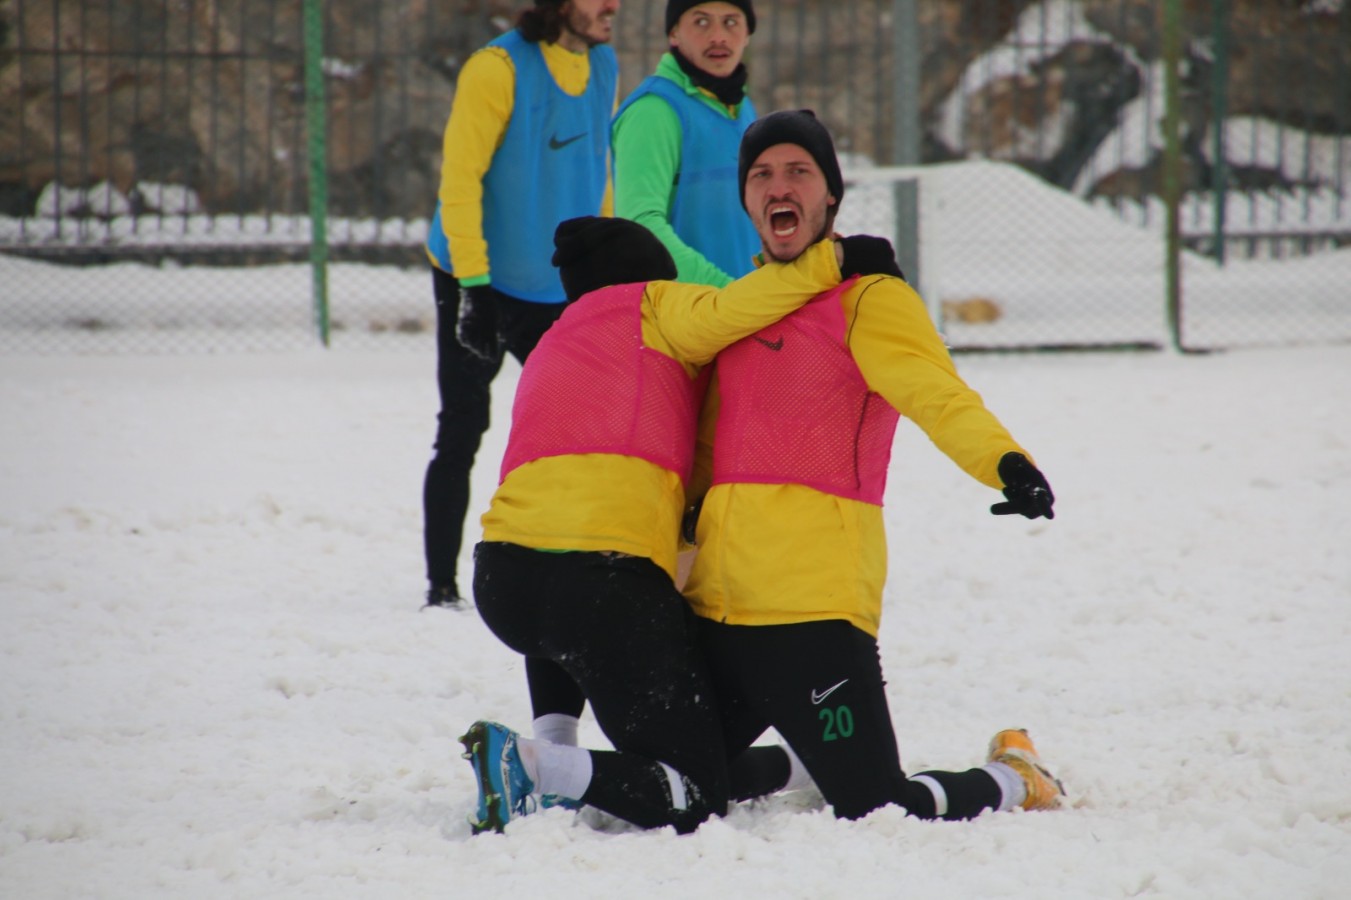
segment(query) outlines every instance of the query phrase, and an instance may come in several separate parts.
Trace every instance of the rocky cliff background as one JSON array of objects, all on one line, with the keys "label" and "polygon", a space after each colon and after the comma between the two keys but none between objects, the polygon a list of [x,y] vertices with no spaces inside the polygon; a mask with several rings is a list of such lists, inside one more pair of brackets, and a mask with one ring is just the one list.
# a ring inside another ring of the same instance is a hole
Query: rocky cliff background
[{"label": "rocky cliff background", "polygon": [[[32,216],[44,189],[108,184],[144,212],[168,195],[146,186],[181,185],[197,211],[217,214],[303,211],[306,201],[302,4],[275,0],[119,0],[0,0],[0,215]],[[1118,126],[1122,110],[1157,90],[1160,26],[1156,0],[919,0],[922,156],[929,163],[974,156],[1015,161],[1054,184],[1092,194],[1141,196],[1158,191],[1157,146],[1103,170],[1099,150]],[[436,187],[443,129],[461,64],[476,47],[511,25],[517,4],[492,0],[325,0],[325,81],[329,119],[330,211],[379,219],[427,216]],[[1211,0],[1184,0],[1183,135],[1189,188],[1206,186],[1214,163],[1206,144],[1221,99],[1225,116],[1267,119],[1298,133],[1334,139],[1351,135],[1351,7],[1343,0],[1231,0],[1225,54],[1216,44]],[[830,124],[842,149],[878,163],[891,162],[895,74],[890,0],[762,2],[749,59],[754,97],[761,110],[810,105]],[[624,0],[615,45],[622,62],[622,90],[631,89],[650,70],[666,44],[660,30],[664,0]],[[1255,164],[1247,157],[1230,165],[1231,184],[1241,188],[1282,189],[1327,177],[1321,169]],[[1092,26],[1086,36],[1051,41],[1071,19]],[[1215,91],[1218,64],[1228,66],[1221,93]]]}]

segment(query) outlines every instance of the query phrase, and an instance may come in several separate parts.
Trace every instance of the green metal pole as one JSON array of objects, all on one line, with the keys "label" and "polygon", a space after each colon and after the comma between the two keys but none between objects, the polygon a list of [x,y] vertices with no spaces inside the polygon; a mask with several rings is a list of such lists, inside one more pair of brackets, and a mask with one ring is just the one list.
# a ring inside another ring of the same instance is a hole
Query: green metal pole
[{"label": "green metal pole", "polygon": [[1162,188],[1167,217],[1166,238],[1166,299],[1169,325],[1174,347],[1182,351],[1181,324],[1180,228],[1179,212],[1181,151],[1179,134],[1180,116],[1181,0],[1162,0],[1162,50],[1165,86],[1165,106],[1163,126],[1164,148],[1162,162]]},{"label": "green metal pole", "polygon": [[327,278],[328,247],[326,228],[327,209],[326,114],[322,66],[323,52],[323,18],[321,0],[304,0],[305,88],[308,156],[309,162],[309,208],[311,228],[310,257],[312,280],[312,294],[316,325],[321,341],[326,348],[330,343],[330,329]]},{"label": "green metal pole", "polygon": [[895,90],[892,130],[892,166],[915,166],[921,164],[920,67],[919,34],[919,20],[916,0],[893,0],[892,17]]},{"label": "green metal pole", "polygon": [[[892,129],[892,165],[918,167],[921,163],[920,63],[918,0],[892,0],[893,56],[895,87]],[[908,282],[918,290],[921,286],[919,264],[918,179],[911,178],[895,183],[893,190],[893,204],[895,212],[895,246],[899,262]],[[930,312],[936,322],[941,322],[941,308],[933,297]]]},{"label": "green metal pole", "polygon": [[1225,134],[1227,114],[1229,60],[1229,0],[1212,0],[1212,30],[1214,49],[1214,62],[1212,76],[1212,91],[1211,118],[1213,130],[1213,164],[1211,173],[1214,220],[1213,227],[1214,257],[1222,267],[1226,260],[1227,173]]}]

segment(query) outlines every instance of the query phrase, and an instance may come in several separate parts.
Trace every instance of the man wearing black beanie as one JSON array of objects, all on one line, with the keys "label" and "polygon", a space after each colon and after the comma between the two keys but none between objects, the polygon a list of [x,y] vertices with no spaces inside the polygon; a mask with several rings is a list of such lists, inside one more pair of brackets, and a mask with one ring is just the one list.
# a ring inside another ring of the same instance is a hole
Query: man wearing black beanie
[{"label": "man wearing black beanie", "polygon": [[[1005,495],[990,512],[1052,519],[1054,495],[1026,452],[959,376],[921,298],[894,272],[851,279],[719,354],[712,481],[695,529],[699,549],[684,591],[698,619],[699,639],[712,673],[728,754],[735,758],[772,726],[796,755],[772,747],[733,769],[732,798],[739,799],[814,782],[837,817],[856,818],[891,803],[920,818],[969,819],[988,809],[1050,809],[1059,806],[1064,788],[1043,766],[1026,731],[1010,728],[994,735],[982,766],[962,771],[925,771],[908,778],[901,767],[877,645],[888,560],[882,506],[896,425],[904,414],[968,475]],[[830,134],[809,110],[772,113],[746,130],[737,164],[743,204],[756,226],[766,262],[789,263],[831,232],[845,189]]]},{"label": "man wearing black beanie", "polygon": [[[665,30],[669,34],[685,13],[707,0],[669,0],[666,7],[665,18]],[[754,33],[756,26],[756,19],[752,0],[727,0],[728,4],[739,8],[744,15],[749,33]]]},{"label": "man wearing black beanie", "polygon": [[652,230],[672,254],[681,281],[721,286],[749,272],[759,243],[752,225],[738,207],[735,162],[740,139],[757,114],[746,89],[747,70],[742,60],[757,22],[751,1],[726,2],[722,0],[672,0],[666,5],[665,32],[670,46],[655,69],[622,104],[612,128],[616,215],[635,220]]},{"label": "man wearing black beanie", "polygon": [[[831,137],[812,110],[777,111],[755,122],[743,137],[738,160],[738,179],[743,204],[757,227],[765,253],[776,260],[792,259],[803,248],[825,236],[832,228],[844,194],[844,183]],[[809,159],[814,165],[818,179],[796,179],[799,202],[772,193],[767,197],[772,207],[757,206],[753,210],[747,203],[747,182],[755,165],[757,182],[764,178],[773,164],[781,164],[789,171]],[[816,188],[824,186],[823,204],[815,204]]]},{"label": "man wearing black beanie", "polygon": [[819,241],[789,264],[769,264],[723,289],[659,280],[675,275],[670,254],[650,232],[629,220],[583,217],[562,222],[556,229],[554,261],[572,302],[530,355],[520,376],[499,486],[483,519],[483,541],[475,549],[474,598],[483,622],[509,647],[531,659],[560,665],[580,686],[614,750],[602,752],[526,738],[495,722],[476,721],[462,740],[481,789],[475,830],[496,829],[536,807],[581,802],[643,827],[673,826],[682,833],[726,809],[729,777],[705,669],[694,648],[689,609],[673,582],[687,486],[692,476],[696,421],[706,381],[699,372],[719,351],[859,272],[859,261],[894,260],[886,241],[866,237]]},{"label": "man wearing black beanie", "polygon": [[754,122],[744,135],[738,154],[738,188],[745,206],[744,192],[749,169],[764,151],[777,144],[792,144],[803,148],[810,154],[820,170],[830,197],[833,216],[844,196],[845,186],[832,139],[828,131],[810,109],[776,111]]}]

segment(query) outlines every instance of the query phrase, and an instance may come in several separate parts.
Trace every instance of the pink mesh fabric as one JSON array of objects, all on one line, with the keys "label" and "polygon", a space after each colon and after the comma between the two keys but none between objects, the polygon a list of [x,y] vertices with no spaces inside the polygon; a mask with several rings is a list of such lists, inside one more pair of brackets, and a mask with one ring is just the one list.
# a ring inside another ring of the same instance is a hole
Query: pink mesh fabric
[{"label": "pink mesh fabric", "polygon": [[898,414],[878,395],[869,391],[845,343],[845,322],[840,297],[852,280],[819,296],[793,314],[724,350],[717,360],[721,401],[714,448],[713,483],[794,483],[835,495],[881,506]]},{"label": "pink mesh fabric", "polygon": [[692,465],[696,419],[706,379],[692,381],[675,359],[642,345],[641,304],[645,283],[607,287],[573,302],[531,353],[523,370],[513,405],[511,430],[499,478],[521,465],[543,457],[589,453],[611,453],[643,458],[688,479]]}]

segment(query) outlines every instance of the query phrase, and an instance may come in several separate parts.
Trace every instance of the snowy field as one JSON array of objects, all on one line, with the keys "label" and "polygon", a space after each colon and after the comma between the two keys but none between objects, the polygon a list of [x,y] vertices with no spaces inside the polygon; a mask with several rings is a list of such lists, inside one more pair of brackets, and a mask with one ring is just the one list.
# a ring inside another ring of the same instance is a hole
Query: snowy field
[{"label": "snowy field", "polygon": [[[811,791],[741,806],[687,838],[555,809],[510,825],[505,836],[469,834],[476,786],[455,738],[478,716],[529,725],[521,663],[489,634],[474,611],[421,610],[420,492],[436,412],[431,354],[318,351],[194,357],[0,356],[0,898],[284,897],[763,898],[1003,897],[1346,898],[1351,873],[1351,348],[1343,346],[1190,356],[1164,353],[961,356],[959,368],[1037,458],[1059,498],[1051,523],[989,516],[996,494],[966,478],[912,427],[901,426],[887,499],[891,569],[881,641],[894,719],[907,769],[976,765],[994,730],[1027,726],[1071,794],[1067,810],[987,815],[971,823],[923,823],[886,808],[859,822],[836,821]],[[476,475],[474,507],[481,511],[492,488],[517,369],[510,363],[497,384],[497,416]],[[606,746],[588,716],[583,742]]]}]

